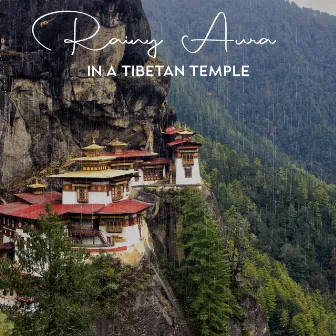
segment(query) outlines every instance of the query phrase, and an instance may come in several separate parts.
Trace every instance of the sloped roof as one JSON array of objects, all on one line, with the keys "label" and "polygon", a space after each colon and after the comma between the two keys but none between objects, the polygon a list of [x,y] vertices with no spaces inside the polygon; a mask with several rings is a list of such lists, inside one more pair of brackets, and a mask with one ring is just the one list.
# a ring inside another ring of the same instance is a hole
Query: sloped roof
[{"label": "sloped roof", "polygon": [[126,200],[122,201],[111,203],[106,206],[98,211],[97,213],[100,214],[134,214],[145,210],[152,206],[152,204],[147,203],[138,201],[130,200]]},{"label": "sloped roof", "polygon": [[176,128],[173,126],[168,128],[163,133],[163,134],[168,135],[173,135],[178,133],[182,131],[181,129]]},{"label": "sloped roof", "polygon": [[170,160],[166,158],[158,158],[156,159],[155,159],[151,161],[142,162],[143,167],[144,166],[157,165],[163,165],[170,164]]},{"label": "sloped roof", "polygon": [[8,215],[18,210],[28,208],[30,205],[26,203],[20,202],[12,202],[14,203],[3,204],[5,205],[0,205],[0,214],[7,215]]},{"label": "sloped roof", "polygon": [[30,204],[40,204],[47,203],[51,201],[61,200],[62,198],[62,194],[58,192],[45,192],[44,193],[39,195],[35,195],[30,193],[21,193],[15,194],[15,197],[21,201],[23,201]]},{"label": "sloped roof", "polygon": [[128,171],[124,170],[120,170],[108,169],[107,170],[97,171],[81,171],[67,172],[62,174],[52,175],[47,177],[54,178],[64,178],[62,179],[71,178],[77,178],[98,179],[103,179],[114,178],[129,175],[131,175],[135,172],[131,170]]},{"label": "sloped roof", "polygon": [[[108,214],[112,215],[125,214],[135,214],[149,208],[152,204],[131,200],[122,200],[124,201],[114,202],[107,205],[101,204],[63,204],[59,201],[50,202],[53,211],[60,215],[71,214]],[[45,204],[40,204],[30,205],[19,202],[12,203],[0,206],[0,214],[5,214],[14,217],[25,219],[38,219],[41,214],[46,214],[45,208]]]},{"label": "sloped roof", "polygon": [[74,214],[93,214],[98,211],[104,207],[104,204],[57,204],[53,206],[53,211],[58,213],[59,214],[71,213]]},{"label": "sloped roof", "polygon": [[144,150],[125,150],[123,153],[119,154],[115,154],[108,151],[104,151],[99,155],[104,156],[111,156],[111,155],[117,160],[121,158],[128,158],[145,157],[149,157],[158,156],[158,153],[151,152]]},{"label": "sloped roof", "polygon": [[[28,207],[24,208],[18,209],[10,214],[10,216],[15,217],[26,219],[36,219],[38,218],[40,214],[46,214],[45,208],[45,204],[36,204],[34,205],[29,205]],[[58,201],[54,201],[49,203],[54,207],[55,204],[60,204],[60,202]]]},{"label": "sloped roof", "polygon": [[182,140],[178,140],[168,143],[168,146],[173,147],[178,145],[182,145],[186,146],[188,145],[192,146],[196,146],[198,147],[203,145],[200,143],[189,140],[185,140],[181,139]]}]

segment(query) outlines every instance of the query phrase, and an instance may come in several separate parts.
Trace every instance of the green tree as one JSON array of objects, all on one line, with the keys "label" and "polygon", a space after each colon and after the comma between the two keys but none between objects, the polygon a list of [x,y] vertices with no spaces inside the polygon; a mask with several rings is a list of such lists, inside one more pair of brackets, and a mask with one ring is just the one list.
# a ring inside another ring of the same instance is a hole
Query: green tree
[{"label": "green tree", "polygon": [[29,247],[20,237],[16,243],[16,263],[2,264],[2,280],[4,288],[14,288],[20,297],[34,298],[36,310],[28,311],[23,314],[14,313],[13,318],[15,326],[13,333],[20,336],[31,335],[41,336],[52,335],[74,335],[93,335],[92,322],[95,315],[91,308],[90,303],[98,292],[98,288],[93,286],[89,276],[89,266],[85,261],[87,254],[80,250],[74,251],[71,244],[66,239],[64,225],[56,214],[51,212],[51,206],[46,206],[46,215],[40,215],[37,225],[38,231],[26,224],[25,231],[30,237]]},{"label": "green tree", "polygon": [[221,238],[219,226],[208,209],[206,202],[199,189],[187,188],[184,192],[185,202],[183,209],[181,220],[181,229],[178,238],[179,243],[184,252],[184,256],[176,270],[176,284],[179,295],[183,302],[192,327],[200,335],[223,335],[227,329],[228,318],[232,312],[229,303],[232,297],[229,287],[229,282],[230,268],[228,262],[223,238]]},{"label": "green tree", "polygon": [[0,312],[0,336],[10,336],[12,333],[12,329],[13,331],[14,326],[12,322],[8,321],[7,316],[2,312]]},{"label": "green tree", "polygon": [[246,218],[240,214],[233,205],[230,209],[225,212],[223,218],[227,228],[227,237],[228,241],[229,251],[228,257],[231,265],[231,286],[235,288],[238,286],[237,279],[238,275],[242,273],[244,261],[245,254],[249,247],[249,239],[251,238],[249,235],[249,224]]},{"label": "green tree", "polygon": [[140,291],[146,290],[148,285],[147,280],[149,273],[146,266],[144,270],[140,268],[136,269],[128,265],[121,264],[120,260],[109,254],[102,255],[93,259],[90,268],[90,283],[96,288],[98,288],[98,292],[96,296],[96,303],[97,307],[103,316],[114,320],[119,304],[124,304],[126,300],[133,298]]},{"label": "green tree", "polygon": [[240,181],[236,180],[234,180],[228,187],[228,196],[231,203],[241,214],[246,215],[250,212],[256,210],[256,206],[255,205],[249,197],[244,193],[242,185]]}]

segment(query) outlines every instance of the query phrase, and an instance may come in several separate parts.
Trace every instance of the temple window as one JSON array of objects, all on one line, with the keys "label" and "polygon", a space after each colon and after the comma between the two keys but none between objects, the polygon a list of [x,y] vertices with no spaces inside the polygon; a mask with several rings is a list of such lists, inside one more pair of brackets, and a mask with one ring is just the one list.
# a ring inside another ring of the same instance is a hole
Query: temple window
[{"label": "temple window", "polygon": [[77,201],[80,203],[88,203],[88,189],[84,187],[80,187],[79,189],[78,187],[77,194]]},{"label": "temple window", "polygon": [[182,161],[183,165],[193,165],[194,163],[194,158],[193,154],[183,154],[182,157]]},{"label": "temple window", "polygon": [[185,167],[185,178],[192,178],[192,168],[190,167]]},{"label": "temple window", "polygon": [[110,233],[121,233],[123,231],[122,220],[120,219],[115,219],[111,220],[106,220],[105,223],[106,227],[106,231]]},{"label": "temple window", "polygon": [[107,237],[107,243],[108,245],[112,245],[112,237]]},{"label": "temple window", "polygon": [[163,170],[159,168],[153,168],[149,169],[145,169],[144,172],[144,180],[147,181],[152,181],[159,180],[163,179]]},{"label": "temple window", "polygon": [[117,186],[112,189],[112,196],[113,200],[119,200],[123,198],[123,187],[125,186],[121,185],[119,186]]}]

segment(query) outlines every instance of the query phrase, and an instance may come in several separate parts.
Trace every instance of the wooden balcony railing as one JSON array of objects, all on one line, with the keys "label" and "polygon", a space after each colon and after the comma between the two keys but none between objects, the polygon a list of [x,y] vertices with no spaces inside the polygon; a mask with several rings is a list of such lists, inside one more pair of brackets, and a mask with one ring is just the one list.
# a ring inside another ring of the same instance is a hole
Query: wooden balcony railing
[{"label": "wooden balcony railing", "polygon": [[182,164],[185,165],[192,165],[190,166],[194,165],[194,160],[182,160]]}]

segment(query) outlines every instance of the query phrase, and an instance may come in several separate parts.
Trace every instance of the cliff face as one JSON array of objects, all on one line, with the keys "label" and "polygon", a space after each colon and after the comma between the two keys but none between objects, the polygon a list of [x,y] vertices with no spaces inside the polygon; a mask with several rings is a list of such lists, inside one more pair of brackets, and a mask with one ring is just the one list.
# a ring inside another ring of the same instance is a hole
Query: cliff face
[{"label": "cliff face", "polygon": [[104,45],[112,38],[150,40],[150,30],[140,0],[56,0],[51,2],[42,0],[12,0],[0,2],[0,35],[4,37],[5,52],[16,51],[22,54],[1,55],[0,89],[0,183],[5,184],[14,179],[29,176],[32,172],[50,167],[55,167],[65,162],[70,156],[79,154],[79,147],[89,143],[93,131],[98,131],[99,135],[98,141],[108,141],[118,136],[124,141],[130,142],[132,148],[145,147],[156,150],[154,143],[159,144],[160,128],[175,120],[175,116],[165,101],[169,84],[167,78],[137,78],[125,77],[119,71],[116,77],[87,77],[87,65],[101,66],[104,70],[113,66],[117,70],[122,65],[143,65],[149,62],[147,52],[149,47],[141,44],[131,45],[114,44],[100,51],[90,51],[79,47],[71,57],[71,48],[63,43],[64,38],[74,38],[74,19],[78,17],[77,39],[90,36],[97,28],[92,20],[81,15],[67,14],[52,15],[44,18],[36,26],[36,34],[40,42],[49,47],[52,51],[45,50],[36,42],[31,33],[31,27],[35,20],[46,13],[62,10],[74,10],[84,12],[96,17],[101,25],[100,31],[92,40],[82,43],[92,48],[98,48]]}]

